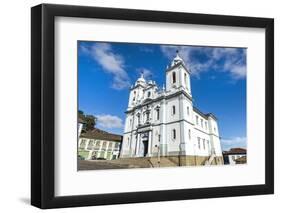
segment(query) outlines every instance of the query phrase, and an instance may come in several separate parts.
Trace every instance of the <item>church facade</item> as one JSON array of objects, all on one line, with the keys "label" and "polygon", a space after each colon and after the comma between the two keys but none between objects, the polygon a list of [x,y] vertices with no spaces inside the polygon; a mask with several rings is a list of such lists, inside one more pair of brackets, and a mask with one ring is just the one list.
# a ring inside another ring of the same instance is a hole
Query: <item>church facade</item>
[{"label": "church facade", "polygon": [[166,77],[166,84],[160,90],[154,81],[145,81],[143,74],[131,88],[129,98],[124,130],[123,139],[120,157],[123,158],[148,157],[167,157],[176,159],[180,158],[181,165],[200,165],[223,164],[223,160],[217,118],[211,113],[206,114],[202,112],[193,105],[193,101],[191,89],[190,72],[182,58],[178,54],[167,68],[165,73]]}]

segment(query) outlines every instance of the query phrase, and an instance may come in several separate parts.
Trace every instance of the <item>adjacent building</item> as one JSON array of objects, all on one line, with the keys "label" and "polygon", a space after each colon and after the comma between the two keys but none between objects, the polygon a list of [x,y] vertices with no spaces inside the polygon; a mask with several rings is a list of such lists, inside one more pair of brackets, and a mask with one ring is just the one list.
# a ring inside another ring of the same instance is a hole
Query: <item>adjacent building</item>
[{"label": "adjacent building", "polygon": [[79,157],[87,160],[104,159],[109,160],[113,160],[118,158],[120,154],[121,145],[122,141],[122,136],[120,135],[109,133],[105,131],[95,128],[93,130],[82,132],[79,137],[78,144],[78,153]]},{"label": "adjacent building", "polygon": [[232,148],[228,151],[224,151],[223,153],[224,163],[227,164],[233,165],[236,164],[245,164],[247,161],[247,150],[243,148]]},{"label": "adjacent building", "polygon": [[164,156],[179,158],[180,156],[181,165],[223,164],[223,160],[220,141],[218,121],[215,115],[211,113],[204,113],[194,106],[194,101],[192,95],[190,77],[190,71],[186,66],[182,58],[177,54],[165,71],[166,83],[163,88],[159,88],[154,81],[146,81],[142,74],[131,88],[126,113],[126,118],[122,144],[121,157],[126,158]]}]

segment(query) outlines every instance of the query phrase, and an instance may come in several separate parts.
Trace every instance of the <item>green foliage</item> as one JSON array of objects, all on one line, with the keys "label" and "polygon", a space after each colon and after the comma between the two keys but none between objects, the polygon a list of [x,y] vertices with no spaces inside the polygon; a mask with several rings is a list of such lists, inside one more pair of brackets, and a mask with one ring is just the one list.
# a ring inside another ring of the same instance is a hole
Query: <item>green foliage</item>
[{"label": "green foliage", "polygon": [[95,127],[97,118],[95,116],[91,115],[85,115],[83,111],[82,110],[78,110],[78,114],[79,118],[83,120],[85,123],[85,130],[87,131],[89,130],[93,130]]}]

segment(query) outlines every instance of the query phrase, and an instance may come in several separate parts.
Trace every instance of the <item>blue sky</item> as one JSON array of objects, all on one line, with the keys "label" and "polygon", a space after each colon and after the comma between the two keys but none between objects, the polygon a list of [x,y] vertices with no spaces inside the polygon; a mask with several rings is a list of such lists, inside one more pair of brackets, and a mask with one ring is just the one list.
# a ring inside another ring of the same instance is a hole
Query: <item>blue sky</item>
[{"label": "blue sky", "polygon": [[154,79],[160,88],[165,82],[165,70],[167,66],[176,55],[176,50],[178,50],[180,55],[184,60],[186,65],[191,71],[191,88],[195,106],[205,113],[211,112],[217,116],[219,120],[219,127],[223,149],[226,150],[232,147],[246,147],[246,49],[242,48],[230,48],[191,46],[174,46],[170,45],[114,43],[110,42],[106,43],[85,41],[78,41],[78,99],[79,109],[84,111],[84,113],[95,115],[98,119],[97,127],[113,133],[122,134],[125,117],[125,111],[128,105],[129,87],[134,83],[141,73],[144,73],[146,79]]}]

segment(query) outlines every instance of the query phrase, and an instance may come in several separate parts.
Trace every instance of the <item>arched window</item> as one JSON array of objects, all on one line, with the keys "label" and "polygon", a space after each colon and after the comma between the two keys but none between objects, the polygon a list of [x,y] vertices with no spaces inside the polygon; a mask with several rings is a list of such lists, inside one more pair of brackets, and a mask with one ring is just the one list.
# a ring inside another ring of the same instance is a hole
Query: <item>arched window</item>
[{"label": "arched window", "polygon": [[174,128],[172,131],[172,138],[175,139],[176,139],[176,130]]},{"label": "arched window", "polygon": [[176,73],[174,71],[172,74],[172,83],[176,83]]},{"label": "arched window", "polygon": [[156,108],[156,119],[159,120],[160,118],[160,109],[158,108]]},{"label": "arched window", "polygon": [[184,73],[184,81],[187,89],[188,86],[187,83],[187,75],[188,74]]},{"label": "arched window", "polygon": [[172,115],[175,115],[176,111],[174,104],[172,107]]}]

